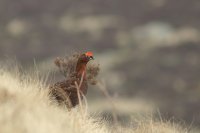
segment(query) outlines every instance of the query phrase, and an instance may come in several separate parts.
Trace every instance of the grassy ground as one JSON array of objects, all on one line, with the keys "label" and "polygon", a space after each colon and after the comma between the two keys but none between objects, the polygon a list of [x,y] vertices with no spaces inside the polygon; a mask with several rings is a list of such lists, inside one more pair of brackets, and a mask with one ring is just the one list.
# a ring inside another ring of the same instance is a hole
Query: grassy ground
[{"label": "grassy ground", "polygon": [[59,107],[49,99],[48,94],[48,88],[43,81],[41,77],[34,73],[35,76],[30,76],[33,74],[28,74],[17,69],[8,69],[2,66],[0,68],[0,119],[0,133],[66,133],[107,133],[111,132],[144,133],[189,133],[188,129],[180,126],[172,122],[154,121],[153,118],[148,118],[132,122],[123,127],[118,125],[113,124],[108,122],[102,118],[93,117],[87,110],[81,111],[78,107],[69,112],[64,108]]}]

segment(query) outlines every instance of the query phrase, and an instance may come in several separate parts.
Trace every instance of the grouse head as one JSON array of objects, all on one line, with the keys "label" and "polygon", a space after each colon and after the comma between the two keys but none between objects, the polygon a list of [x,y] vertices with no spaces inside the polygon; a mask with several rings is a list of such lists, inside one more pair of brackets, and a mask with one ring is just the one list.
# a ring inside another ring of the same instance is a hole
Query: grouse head
[{"label": "grouse head", "polygon": [[[78,77],[81,77],[82,74],[86,72],[86,66],[89,61],[94,59],[93,54],[92,52],[87,52],[81,55],[80,56],[77,63],[76,67],[76,71],[78,75]],[[85,75],[87,74],[84,74],[85,78],[86,76]]]},{"label": "grouse head", "polygon": [[94,60],[93,53],[89,51],[90,52],[87,52],[83,54],[79,57],[78,63],[83,63],[87,64],[90,60]]}]

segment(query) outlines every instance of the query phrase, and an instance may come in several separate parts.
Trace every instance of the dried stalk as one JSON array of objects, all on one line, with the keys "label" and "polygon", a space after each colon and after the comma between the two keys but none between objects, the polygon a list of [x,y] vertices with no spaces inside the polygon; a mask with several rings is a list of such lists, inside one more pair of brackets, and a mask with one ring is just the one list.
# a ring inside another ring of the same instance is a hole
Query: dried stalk
[{"label": "dried stalk", "polygon": [[116,124],[118,124],[118,119],[116,111],[117,110],[114,102],[107,89],[105,85],[105,83],[102,83],[98,82],[97,86],[98,86],[101,91],[102,91],[104,95],[108,100],[110,103],[112,107],[112,111],[113,109],[112,113],[114,124],[118,125]]},{"label": "dried stalk", "polygon": [[87,99],[85,95],[80,91],[81,95],[83,98],[85,102],[85,108],[86,106],[85,111],[85,115],[83,116],[86,116],[87,115],[88,105]]},{"label": "dried stalk", "polygon": [[83,107],[80,93],[81,92],[80,88],[83,82],[83,77],[85,73],[83,71],[79,85],[78,84],[75,80],[75,85],[77,89],[77,93],[80,107],[82,116],[83,116]]}]

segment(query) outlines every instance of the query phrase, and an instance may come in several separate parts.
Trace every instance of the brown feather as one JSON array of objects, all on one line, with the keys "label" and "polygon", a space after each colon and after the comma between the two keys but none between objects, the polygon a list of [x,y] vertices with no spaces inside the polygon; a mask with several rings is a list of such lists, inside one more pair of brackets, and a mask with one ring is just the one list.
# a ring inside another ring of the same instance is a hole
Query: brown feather
[{"label": "brown feather", "polygon": [[[50,96],[54,98],[60,105],[64,105],[63,104],[67,106],[67,108],[71,108],[77,106],[75,105],[79,104],[79,100],[77,94],[77,88],[75,87],[75,83],[76,81],[79,85],[80,84],[82,76],[82,75],[84,72],[82,84],[80,86],[80,90],[82,94],[86,95],[87,93],[88,86],[87,81],[86,70],[86,66],[89,61],[89,58],[84,54],[82,54],[78,59],[75,72],[72,74],[70,76],[67,80],[60,82],[55,83],[54,85],[50,86]],[[82,95],[81,98],[82,100]]]}]

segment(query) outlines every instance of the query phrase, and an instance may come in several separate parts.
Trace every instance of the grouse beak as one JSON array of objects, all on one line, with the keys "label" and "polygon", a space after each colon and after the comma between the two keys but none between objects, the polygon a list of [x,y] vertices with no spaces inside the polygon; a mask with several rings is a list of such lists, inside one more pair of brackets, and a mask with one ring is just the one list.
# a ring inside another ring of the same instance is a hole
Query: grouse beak
[{"label": "grouse beak", "polygon": [[94,57],[92,56],[90,56],[90,60],[94,60]]}]

